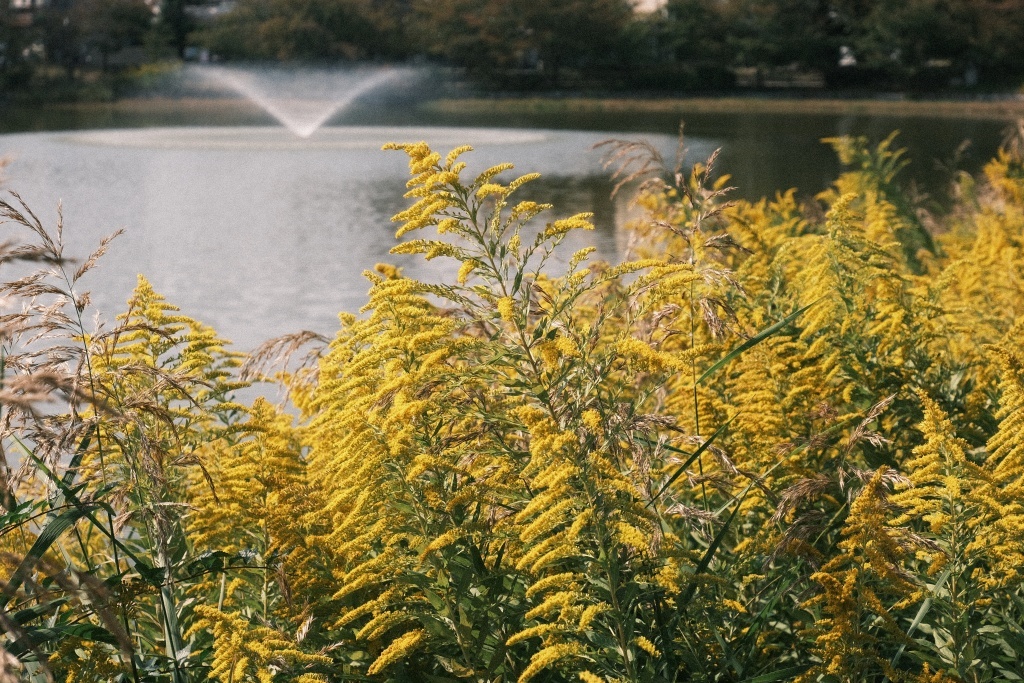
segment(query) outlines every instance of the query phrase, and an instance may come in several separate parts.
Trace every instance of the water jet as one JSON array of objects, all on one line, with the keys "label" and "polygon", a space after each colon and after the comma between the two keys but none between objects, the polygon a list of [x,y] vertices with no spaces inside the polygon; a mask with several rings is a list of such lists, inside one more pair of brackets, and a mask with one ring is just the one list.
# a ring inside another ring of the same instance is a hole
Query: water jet
[{"label": "water jet", "polygon": [[308,138],[338,113],[363,94],[408,77],[410,73],[409,69],[394,67],[370,67],[336,68],[278,65],[268,66],[209,65],[194,68],[196,73],[205,80],[230,89],[254,102],[300,138]]}]

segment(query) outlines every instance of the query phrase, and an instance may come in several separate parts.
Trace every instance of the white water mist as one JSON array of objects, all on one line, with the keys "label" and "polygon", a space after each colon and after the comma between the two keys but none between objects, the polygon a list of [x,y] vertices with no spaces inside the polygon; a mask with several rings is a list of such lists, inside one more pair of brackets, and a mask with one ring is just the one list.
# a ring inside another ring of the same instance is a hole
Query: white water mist
[{"label": "white water mist", "polygon": [[229,88],[251,100],[271,115],[298,137],[308,138],[333,117],[361,95],[411,76],[408,69],[389,67],[328,68],[283,66],[232,66],[198,66],[195,71],[202,77],[220,86]]}]

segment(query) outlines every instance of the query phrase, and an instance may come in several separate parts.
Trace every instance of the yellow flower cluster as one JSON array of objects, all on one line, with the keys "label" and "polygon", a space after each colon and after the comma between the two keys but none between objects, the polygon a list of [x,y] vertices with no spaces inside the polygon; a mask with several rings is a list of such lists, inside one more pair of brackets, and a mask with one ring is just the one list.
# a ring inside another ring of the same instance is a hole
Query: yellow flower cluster
[{"label": "yellow flower cluster", "polygon": [[[254,680],[264,683],[272,683],[279,669],[283,665],[299,671],[306,666],[331,664],[331,659],[325,655],[304,653],[286,635],[267,627],[253,627],[247,620],[236,615],[224,613],[214,608],[200,605],[195,608],[200,618],[193,627],[193,633],[207,628],[212,634],[214,641],[214,657],[209,679],[223,683],[231,681]],[[324,677],[305,674],[305,681],[326,681]]]},{"label": "yellow flower cluster", "polygon": [[400,661],[418,648],[425,639],[425,632],[421,630],[415,630],[407,633],[394,640],[378,657],[366,671],[371,675],[377,674],[396,662]]},{"label": "yellow flower cluster", "polygon": [[[392,253],[459,261],[450,283],[424,284],[385,264],[368,273],[370,296],[360,315],[342,314],[340,331],[291,384],[297,415],[260,399],[245,407],[229,401],[239,360],[211,330],[185,317],[141,280],[118,332],[87,339],[95,382],[81,428],[59,445],[82,444],[77,482],[112,507],[116,532],[149,550],[165,582],[113,583],[112,598],[149,640],[183,651],[188,641],[212,680],[534,680],[629,681],[786,676],[798,681],[950,681],[1001,678],[1024,574],[1024,357],[1017,343],[1024,332],[1024,161],[1006,150],[936,234],[897,185],[900,157],[888,141],[873,151],[857,139],[834,142],[851,169],[810,205],[791,192],[758,202],[727,203],[704,165],[642,184],[638,202],[649,214],[629,228],[629,260],[616,265],[588,261],[594,248],[577,250],[560,276],[551,257],[569,230],[593,228],[589,214],[533,223],[550,206],[512,197],[534,174],[507,181],[508,163],[488,168],[471,182],[463,179],[465,146],[442,155],[423,143],[388,146],[410,156],[409,208],[397,214],[399,236],[432,225],[443,238],[404,240]],[[126,674],[128,661],[110,645],[69,638],[52,646],[55,673],[70,679]],[[38,563],[62,567],[113,548],[80,518],[73,542],[53,546]],[[50,479],[23,484],[19,500],[51,501],[67,494]],[[26,555],[39,535],[27,532],[0,537],[4,552]],[[11,594],[31,605],[37,576]],[[18,563],[3,557],[8,582]],[[73,602],[46,607],[62,616]]]},{"label": "yellow flower cluster", "polygon": [[539,651],[531,657],[529,665],[518,678],[518,683],[525,683],[535,677],[544,670],[575,656],[581,653],[581,646],[570,644],[557,644],[545,648]]},{"label": "yellow flower cluster", "polygon": [[511,323],[515,321],[516,310],[515,307],[515,302],[511,297],[505,296],[498,299],[496,306],[498,312],[502,320]]},{"label": "yellow flower cluster", "polygon": [[581,213],[568,218],[555,221],[547,226],[543,234],[545,238],[550,239],[561,236],[573,230],[593,230],[594,227],[590,220],[594,215],[590,213]]},{"label": "yellow flower cluster", "polygon": [[627,360],[629,364],[639,370],[646,372],[658,373],[685,370],[686,366],[670,355],[655,349],[649,344],[635,338],[629,338],[619,342],[616,347],[618,354]]}]

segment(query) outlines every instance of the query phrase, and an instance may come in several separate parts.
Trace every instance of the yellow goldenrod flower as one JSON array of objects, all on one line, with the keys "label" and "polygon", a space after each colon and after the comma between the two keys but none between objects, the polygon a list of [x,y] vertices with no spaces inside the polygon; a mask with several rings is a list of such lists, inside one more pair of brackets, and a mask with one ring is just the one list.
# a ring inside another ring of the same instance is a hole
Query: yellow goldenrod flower
[{"label": "yellow goldenrod flower", "polygon": [[588,409],[581,414],[581,419],[585,426],[592,432],[596,433],[600,431],[602,427],[602,421],[600,413],[592,409]]},{"label": "yellow goldenrod flower", "polygon": [[476,191],[476,197],[479,199],[483,199],[489,196],[496,195],[502,195],[508,193],[508,188],[494,183],[486,183],[479,186]]},{"label": "yellow goldenrod flower", "polygon": [[585,631],[589,629],[596,617],[611,608],[605,603],[596,603],[585,608],[580,617],[578,624],[579,631]]},{"label": "yellow goldenrod flower", "polygon": [[464,145],[452,149],[447,155],[445,159],[445,166],[450,168],[462,154],[473,151],[473,147],[469,145]]},{"label": "yellow goldenrod flower", "polygon": [[545,239],[551,239],[563,235],[568,232],[575,229],[588,230],[593,230],[594,226],[589,219],[593,217],[593,213],[580,213],[568,218],[555,221],[547,226],[543,234]]},{"label": "yellow goldenrod flower", "polygon": [[655,350],[649,345],[636,338],[629,338],[616,343],[616,351],[638,369],[649,372],[663,372],[672,370],[679,371],[685,369],[684,365],[668,354]]},{"label": "yellow goldenrod flower", "polygon": [[515,301],[510,297],[502,297],[497,302],[497,309],[501,318],[507,322],[514,322],[515,318]]},{"label": "yellow goldenrod flower", "polygon": [[457,280],[458,284],[463,285],[466,283],[476,266],[476,262],[472,260],[465,260],[461,265],[457,275]]},{"label": "yellow goldenrod flower", "polygon": [[653,643],[643,636],[638,636],[636,639],[636,645],[642,650],[654,657],[660,657],[660,653],[656,648]]},{"label": "yellow goldenrod flower", "polygon": [[402,635],[385,648],[367,670],[368,675],[375,675],[395,663],[401,660],[419,648],[425,639],[426,634],[421,628]]},{"label": "yellow goldenrod flower", "polygon": [[635,551],[643,553],[649,549],[650,545],[650,540],[647,534],[634,526],[625,522],[620,522],[615,525],[616,532],[619,542]]},{"label": "yellow goldenrod flower", "polygon": [[564,660],[572,657],[580,653],[582,648],[576,643],[569,644],[563,643],[543,648],[532,656],[529,665],[519,677],[518,683],[525,683],[533,678],[542,671]]},{"label": "yellow goldenrod flower", "polygon": [[723,606],[733,611],[737,612],[741,614],[746,614],[747,611],[743,604],[737,601],[726,598],[721,600]]},{"label": "yellow goldenrod flower", "polygon": [[527,628],[510,637],[506,642],[506,646],[510,647],[535,637],[543,637],[558,630],[559,628],[558,624],[548,623]]},{"label": "yellow goldenrod flower", "polygon": [[474,186],[481,186],[487,184],[496,176],[508,170],[512,170],[515,166],[510,163],[504,163],[488,168],[474,179]]}]

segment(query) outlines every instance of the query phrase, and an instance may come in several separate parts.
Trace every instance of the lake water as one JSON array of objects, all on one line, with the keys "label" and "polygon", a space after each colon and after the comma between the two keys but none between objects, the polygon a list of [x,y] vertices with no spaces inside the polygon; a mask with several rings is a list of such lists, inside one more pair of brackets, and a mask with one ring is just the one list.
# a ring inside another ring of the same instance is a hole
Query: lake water
[{"label": "lake water", "polygon": [[[210,324],[244,350],[277,335],[309,328],[327,334],[336,330],[338,311],[358,311],[369,287],[361,273],[379,262],[395,263],[419,279],[434,280],[455,271],[450,260],[390,255],[396,226],[389,219],[411,203],[403,197],[408,169],[405,153],[379,151],[384,142],[425,140],[441,151],[471,143],[476,151],[466,156],[468,178],[490,166],[512,159],[518,173],[541,172],[545,179],[524,186],[520,198],[556,204],[552,217],[595,210],[595,232],[573,234],[564,253],[593,243],[605,259],[615,260],[620,252],[616,227],[629,206],[609,199],[609,184],[600,178],[600,153],[591,148],[607,134],[543,130],[352,127],[325,128],[304,140],[281,128],[199,127],[35,133],[0,136],[0,150],[14,154],[7,187],[16,190],[49,227],[55,225],[58,201],[62,204],[68,253],[86,255],[103,236],[123,227],[125,231],[87,281],[96,304],[107,316],[120,311],[140,272],[160,291],[188,314]],[[675,137],[656,134],[648,138],[668,155],[674,151]],[[711,142],[694,141],[692,147],[701,155],[711,152]]]},{"label": "lake water", "polygon": [[[851,115],[820,115],[733,112],[729,113],[692,113],[685,116],[686,137],[712,141],[723,149],[718,162],[718,172],[731,174],[730,185],[736,186],[735,196],[754,200],[790,188],[797,188],[799,196],[808,198],[828,187],[842,169],[831,148],[820,141],[824,138],[848,135],[866,137],[875,144],[895,131],[900,131],[893,147],[906,149],[910,165],[902,176],[905,182],[916,185],[920,193],[941,202],[948,190],[949,170],[960,146],[967,140],[971,143],[955,166],[974,174],[994,155],[1003,138],[1008,122],[992,120],[973,120],[925,116],[903,117]],[[491,126],[566,128],[589,130],[631,131],[634,135],[652,133],[671,134],[679,129],[680,116],[662,113],[587,112],[571,116],[540,114],[503,114],[499,112],[487,118]],[[479,114],[463,115],[448,112],[432,115],[431,121],[441,125],[468,125],[479,121]],[[371,112],[357,109],[346,117],[353,122],[367,120]],[[700,161],[699,154],[690,154],[689,161]]]},{"label": "lake water", "polygon": [[[448,263],[388,255],[395,242],[390,216],[405,208],[406,157],[401,153],[379,151],[383,142],[426,140],[442,150],[463,144],[474,144],[470,173],[506,160],[516,164],[518,172],[542,172],[543,180],[529,186],[523,197],[556,204],[556,216],[593,210],[597,230],[575,236],[567,252],[587,242],[597,246],[601,256],[614,260],[621,252],[617,227],[628,213],[624,202],[609,200],[610,185],[593,144],[610,137],[644,137],[672,158],[678,121],[670,116],[493,117],[485,123],[456,116],[425,115],[410,108],[353,108],[306,140],[296,138],[280,127],[252,126],[271,123],[261,112],[243,106],[214,117],[171,118],[142,114],[70,114],[51,111],[0,121],[0,130],[52,129],[46,132],[0,134],[0,153],[14,156],[5,188],[18,191],[48,225],[54,225],[57,204],[62,201],[70,253],[86,255],[102,236],[122,227],[127,229],[86,284],[105,317],[120,311],[140,272],[172,302],[246,349],[276,335],[306,329],[332,334],[340,311],[356,311],[365,302],[367,283],[359,274],[380,261],[397,263],[413,276],[433,280],[450,272]],[[973,151],[962,164],[974,172],[997,148],[1003,123],[922,118],[909,120],[811,116],[704,115],[687,117],[689,160],[700,160],[721,145],[721,171],[731,173],[740,196],[756,197],[795,185],[805,197],[825,188],[840,169],[831,152],[817,141],[822,137],[844,134],[867,135],[877,141],[898,127],[915,163],[907,176],[939,202],[949,174],[934,162],[950,159],[963,139],[973,139]],[[183,122],[189,127],[146,127]]]}]

